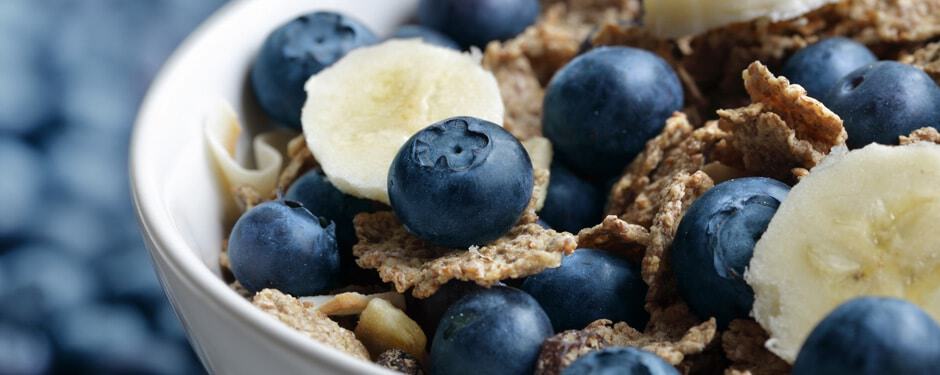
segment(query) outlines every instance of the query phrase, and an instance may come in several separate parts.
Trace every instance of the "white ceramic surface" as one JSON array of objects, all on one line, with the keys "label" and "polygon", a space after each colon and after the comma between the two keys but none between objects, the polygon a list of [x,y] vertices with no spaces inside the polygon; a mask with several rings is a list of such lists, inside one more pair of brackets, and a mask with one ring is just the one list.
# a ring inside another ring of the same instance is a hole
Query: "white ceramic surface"
[{"label": "white ceramic surface", "polygon": [[314,10],[326,9],[339,11],[362,20],[380,35],[385,35],[412,17],[418,0],[243,0],[229,3],[201,26],[173,55],[154,82],[139,113],[131,146],[131,182],[140,225],[164,289],[185,326],[191,342],[208,370],[217,374],[393,374],[372,364],[357,360],[297,333],[254,307],[235,293],[220,279],[217,259],[224,229],[223,207],[218,180],[214,174],[202,139],[202,122],[221,97],[228,100],[248,123],[258,119],[256,109],[246,89],[247,73],[255,55],[267,34],[279,25],[298,15]]}]

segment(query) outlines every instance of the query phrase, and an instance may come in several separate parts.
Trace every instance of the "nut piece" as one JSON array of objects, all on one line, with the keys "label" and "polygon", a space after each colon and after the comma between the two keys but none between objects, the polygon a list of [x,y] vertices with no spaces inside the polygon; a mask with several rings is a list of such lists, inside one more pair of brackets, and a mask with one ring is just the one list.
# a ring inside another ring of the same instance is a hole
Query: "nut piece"
[{"label": "nut piece", "polygon": [[263,311],[275,317],[285,324],[305,335],[324,344],[345,352],[359,359],[370,360],[369,354],[362,342],[358,340],[352,332],[343,328],[323,314],[313,309],[312,304],[305,304],[293,297],[274,289],[264,289],[255,295],[252,303]]},{"label": "nut piece", "polygon": [[542,346],[535,373],[539,375],[553,375],[561,373],[563,369],[582,356],[594,351],[601,350],[605,348],[626,346],[639,348],[656,354],[671,364],[679,366],[687,356],[703,352],[708,344],[715,338],[717,328],[714,318],[692,328],[676,339],[662,333],[642,333],[622,322],[614,324],[608,320],[599,320],[592,323],[582,330],[571,330],[562,332],[547,339]]},{"label": "nut piece", "polygon": [[375,362],[378,365],[400,373],[408,375],[425,375],[418,360],[400,349],[392,349],[382,353]]},{"label": "nut piece", "polygon": [[384,299],[376,298],[370,301],[365,310],[361,313],[359,321],[355,329],[355,334],[365,345],[369,352],[376,356],[390,349],[399,349],[422,361],[425,357],[424,351],[427,341],[426,336],[417,323],[410,318],[403,312]]},{"label": "nut piece", "polygon": [[352,250],[360,267],[378,270],[383,281],[394,283],[397,291],[403,293],[412,288],[414,297],[425,298],[435,293],[439,287],[453,279],[475,282],[483,286],[491,286],[503,279],[524,277],[560,265],[562,256],[571,254],[577,246],[574,235],[542,228],[539,224],[525,224],[517,226],[504,236],[490,244],[465,250],[446,249],[429,245],[409,233],[391,212],[380,212],[369,214],[358,214],[354,221],[359,242]]},{"label": "nut piece", "polygon": [[334,295],[307,297],[300,297],[301,302],[310,302],[314,304],[317,310],[326,315],[331,316],[342,316],[357,315],[361,313],[373,299],[379,298],[387,301],[399,309],[405,309],[405,300],[403,295],[395,292],[387,292],[374,294],[364,295],[357,292],[347,292]]}]

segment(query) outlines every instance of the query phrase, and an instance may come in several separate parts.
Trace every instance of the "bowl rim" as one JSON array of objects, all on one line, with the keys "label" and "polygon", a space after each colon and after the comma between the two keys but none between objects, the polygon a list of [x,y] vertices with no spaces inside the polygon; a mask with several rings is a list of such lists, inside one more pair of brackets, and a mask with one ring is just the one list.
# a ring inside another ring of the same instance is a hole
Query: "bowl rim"
[{"label": "bowl rim", "polygon": [[169,212],[165,207],[155,176],[145,171],[146,161],[156,153],[148,151],[157,146],[147,141],[147,135],[159,131],[161,121],[155,103],[159,97],[165,96],[170,82],[182,66],[182,61],[207,34],[254,0],[237,0],[223,5],[197,27],[175,50],[162,66],[152,82],[139,108],[130,143],[129,169],[132,200],[141,232],[152,246],[147,246],[151,256],[159,259],[190,288],[208,304],[214,305],[212,310],[240,323],[260,336],[266,337],[303,358],[308,358],[345,372],[365,374],[395,374],[371,362],[359,360],[346,353],[304,335],[260,310],[227,286],[223,281],[206,266],[175,228]]}]

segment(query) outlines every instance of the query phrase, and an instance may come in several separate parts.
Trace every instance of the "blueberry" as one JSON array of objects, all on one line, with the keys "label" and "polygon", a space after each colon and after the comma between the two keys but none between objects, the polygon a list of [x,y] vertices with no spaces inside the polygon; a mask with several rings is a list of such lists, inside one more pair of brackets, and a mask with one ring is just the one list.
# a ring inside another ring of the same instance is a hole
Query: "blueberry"
[{"label": "blueberry", "polygon": [[590,353],[578,359],[562,371],[560,375],[606,375],[629,374],[658,375],[680,375],[677,370],[658,356],[650,352],[630,347],[614,347]]},{"label": "blueberry", "polygon": [[434,337],[438,325],[446,310],[454,303],[467,294],[484,288],[472,282],[467,282],[456,280],[452,280],[440,288],[438,291],[428,298],[422,299],[413,298],[410,294],[406,294],[406,304],[408,311],[408,315],[417,322],[428,337]]},{"label": "blueberry", "polygon": [[53,348],[48,338],[40,332],[36,330],[6,323],[0,323],[0,374],[37,375],[50,373],[53,357]]},{"label": "blueberry", "polygon": [[134,304],[149,310],[165,303],[165,297],[148,254],[141,244],[136,244],[137,246],[126,245],[99,258],[95,265],[104,283],[105,288],[103,288],[110,300]]},{"label": "blueberry", "polygon": [[321,293],[335,286],[339,273],[340,259],[335,236],[335,224],[313,215],[298,203],[291,201],[273,201],[258,205],[241,216],[233,227],[229,240],[228,249],[233,275],[249,290],[255,292],[265,288],[274,288],[295,296],[305,296]]},{"label": "blueberry", "polygon": [[115,236],[115,224],[101,210],[91,205],[78,200],[59,200],[48,203],[40,214],[40,219],[43,225],[32,226],[31,236],[46,242],[59,249],[84,258],[90,258],[98,256],[106,252]]},{"label": "blueberry", "polygon": [[513,37],[520,33],[535,22],[540,10],[539,0],[420,0],[418,11],[418,18],[423,25],[443,32],[465,47],[473,46],[484,47],[491,41],[502,41]]},{"label": "blueberry", "polygon": [[437,375],[442,374],[456,375],[465,374],[512,374],[527,375],[532,373],[543,341],[553,335],[550,321],[536,300],[524,292],[511,287],[495,286],[490,288],[471,292],[456,302],[446,311],[433,340],[430,354],[431,374]]},{"label": "blueberry", "polygon": [[447,36],[433,29],[418,25],[403,25],[390,37],[396,39],[420,38],[423,42],[441,47],[459,50],[462,48],[458,44]]},{"label": "blueberry", "polygon": [[684,99],[682,87],[675,72],[663,59],[647,51],[625,47],[599,47],[576,58],[556,73],[548,85],[544,100],[543,123],[545,135],[552,141],[560,160],[580,174],[603,179],[619,172],[644,148],[647,141],[661,132],[667,118],[673,113],[681,109]]},{"label": "blueberry", "polygon": [[617,322],[626,322],[632,327],[642,330],[647,323],[648,315],[644,309],[647,287],[642,279],[639,267],[631,263],[626,259],[606,251],[591,249],[579,249],[572,255],[564,258],[560,267],[547,270],[527,278],[521,287],[538,301],[549,317],[556,332],[573,329],[581,329],[597,319],[607,319]]},{"label": "blueberry", "polygon": [[600,222],[603,212],[604,197],[598,189],[588,182],[581,179],[557,162],[552,165],[550,174],[551,178],[543,208],[539,214],[541,218],[552,227],[567,232],[576,233],[581,229],[592,226]]},{"label": "blueberry", "polygon": [[41,211],[43,197],[42,192],[45,182],[43,171],[45,171],[43,157],[27,145],[13,138],[0,137],[0,169],[4,175],[0,182],[0,238],[13,236],[37,223],[36,218]]},{"label": "blueberry", "polygon": [[300,115],[306,96],[304,85],[309,77],[336,62],[352,49],[371,44],[378,41],[373,32],[360,22],[347,16],[331,12],[315,12],[297,18],[280,27],[268,36],[251,71],[251,81],[255,95],[264,111],[273,119],[297,129],[301,127]]},{"label": "blueberry", "polygon": [[678,281],[679,292],[696,315],[703,319],[715,317],[720,327],[726,327],[732,319],[747,318],[754,301],[753,291],[745,282],[743,276],[753,254],[755,244],[763,234],[779,206],[790,190],[787,185],[769,178],[753,177],[732,180],[719,184],[695,201],[681,220],[671,251],[671,262]]},{"label": "blueberry", "polygon": [[821,100],[839,79],[859,68],[877,61],[877,57],[864,45],[851,39],[840,37],[833,37],[815,43],[800,50],[787,60],[782,69],[782,74],[793,83],[798,84],[805,88],[810,96]]},{"label": "blueberry", "polygon": [[864,297],[851,300],[840,305],[816,326],[802,346],[793,368],[793,375],[817,374],[844,375],[905,374],[936,374],[940,365],[940,326],[928,315],[916,306],[908,302],[892,298],[874,297]]},{"label": "blueberry", "polygon": [[823,101],[825,105],[842,118],[848,135],[847,145],[851,148],[859,148],[872,143],[889,144],[898,144],[900,136],[922,127],[940,127],[940,89],[932,79],[921,70],[912,66],[895,62],[885,61],[868,65],[851,72],[834,85]]},{"label": "blueberry", "polygon": [[517,222],[531,197],[533,186],[532,166],[528,154],[518,140],[501,127],[485,120],[469,117],[454,117],[431,125],[411,137],[400,149],[390,168],[388,180],[388,188],[391,204],[397,216],[409,231],[428,242],[444,247],[461,248],[485,244],[503,235]]},{"label": "blueberry", "polygon": [[139,360],[140,356],[146,355],[145,346],[150,335],[146,320],[140,313],[132,308],[118,305],[92,304],[60,312],[51,321],[50,330],[58,353],[57,360],[72,372],[85,373],[113,373]]},{"label": "blueberry", "polygon": [[0,258],[0,264],[5,277],[0,297],[7,301],[17,301],[0,305],[0,314],[5,320],[24,325],[44,325],[47,315],[59,311],[68,310],[95,298],[99,295],[98,281],[84,262],[69,254],[34,242],[11,250]]},{"label": "blueberry", "polygon": [[354,217],[359,213],[374,212],[382,209],[383,205],[374,201],[354,197],[343,193],[333,186],[326,175],[319,169],[314,169],[299,177],[290,187],[284,197],[287,200],[299,202],[308,210],[315,215],[333,221],[336,225],[336,233],[340,254],[341,262],[346,273],[354,272],[358,268],[355,264],[351,249],[357,241],[353,224]]}]

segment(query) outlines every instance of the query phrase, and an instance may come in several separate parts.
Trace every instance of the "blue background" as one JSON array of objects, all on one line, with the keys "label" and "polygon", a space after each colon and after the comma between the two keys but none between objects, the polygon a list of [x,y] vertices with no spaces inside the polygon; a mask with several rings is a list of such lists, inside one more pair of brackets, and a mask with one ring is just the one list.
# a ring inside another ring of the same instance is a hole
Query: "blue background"
[{"label": "blue background", "polygon": [[148,85],[165,59],[194,27],[224,2],[213,0],[0,0],[0,299],[0,374],[86,373],[101,374],[182,374],[203,372],[159,286],[137,229],[130,198],[127,167],[128,142],[136,112]]}]

